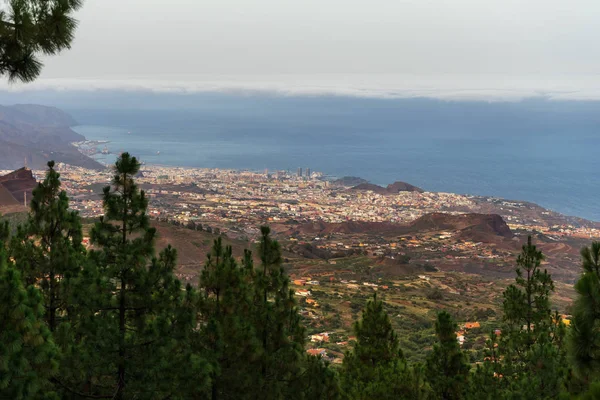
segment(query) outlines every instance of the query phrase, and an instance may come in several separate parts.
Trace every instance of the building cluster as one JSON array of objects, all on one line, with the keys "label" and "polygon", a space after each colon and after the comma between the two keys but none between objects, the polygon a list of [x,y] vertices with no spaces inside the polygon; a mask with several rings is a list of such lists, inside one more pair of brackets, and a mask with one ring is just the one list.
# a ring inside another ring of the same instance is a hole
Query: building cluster
[{"label": "building cluster", "polygon": [[[380,194],[370,191],[359,191],[336,185],[325,178],[322,173],[300,168],[294,173],[289,171],[261,172],[232,170],[188,168],[144,165],[137,179],[138,184],[145,190],[150,200],[150,213],[153,217],[185,224],[191,221],[219,227],[222,232],[254,233],[259,224],[324,222],[335,223],[350,221],[383,222],[410,222],[425,214],[433,212],[445,212],[454,213],[478,211],[479,206],[477,198],[458,194],[425,192],[401,192],[397,194]],[[62,185],[69,195],[72,208],[78,210],[85,217],[94,217],[103,214],[101,193],[103,187],[110,184],[112,176],[111,170],[97,171],[58,163],[57,168],[61,175]],[[511,202],[488,198],[489,203],[506,211],[505,219],[512,229],[536,230],[559,236],[599,237],[600,231],[596,227],[561,224],[549,225],[535,219],[528,219],[517,213],[520,208],[527,207],[527,203]],[[35,171],[35,175],[41,179],[45,171]],[[406,245],[421,246],[418,241]],[[473,246],[465,243],[460,246]]]},{"label": "building cluster", "polygon": [[[395,222],[410,221],[428,212],[448,210],[458,207],[469,207],[473,203],[467,197],[455,194],[403,192],[396,195],[382,195],[371,192],[352,191],[333,185],[316,172],[310,172],[310,180],[305,174],[297,176],[281,170],[276,173],[226,170],[179,168],[173,167],[145,166],[137,180],[139,185],[145,189],[151,200],[151,206],[155,214],[182,221],[195,220],[253,225],[257,222],[294,220],[300,222],[319,220],[327,222],[342,222],[350,220],[367,221],[388,221]],[[63,183],[72,200],[72,206],[88,216],[98,215],[102,213],[100,198],[102,186],[108,185],[112,177],[109,171],[94,171],[72,166],[58,165]],[[43,171],[37,171],[38,175],[43,175]]]}]

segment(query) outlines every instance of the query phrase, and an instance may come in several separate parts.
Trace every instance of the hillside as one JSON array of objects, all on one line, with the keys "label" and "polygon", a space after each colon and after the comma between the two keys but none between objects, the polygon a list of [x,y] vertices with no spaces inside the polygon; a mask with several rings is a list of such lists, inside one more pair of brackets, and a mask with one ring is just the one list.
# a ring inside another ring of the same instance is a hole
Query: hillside
[{"label": "hillside", "polygon": [[496,214],[476,214],[472,213],[455,215],[440,213],[427,214],[408,224],[401,224],[386,222],[374,222],[352,221],[337,223],[315,222],[299,225],[285,233],[289,235],[312,235],[352,234],[402,235],[445,231],[458,232],[466,238],[473,236],[473,240],[477,238],[488,237],[512,238],[513,234],[503,218]]},{"label": "hillside", "polygon": [[93,169],[103,169],[102,165],[92,159],[81,154],[71,143],[86,139],[69,128],[77,123],[73,118],[59,109],[38,105],[14,105],[12,106],[0,106],[0,169],[16,169],[22,167],[26,161],[30,168],[37,169],[43,169],[48,161],[52,159],[56,161]]},{"label": "hillside", "polygon": [[345,176],[343,177],[332,181],[332,184],[336,185],[345,186],[351,186],[349,187],[357,186],[359,185],[368,183],[368,181],[364,179],[359,177],[349,176]]},{"label": "hillside", "polygon": [[392,194],[396,194],[400,192],[414,192],[423,193],[424,190],[416,186],[407,183],[405,182],[397,181],[385,187],[370,183],[362,183],[352,187],[350,190],[357,191],[371,191],[383,195]]},{"label": "hillside", "polygon": [[30,169],[22,168],[0,177],[0,212],[6,213],[20,211],[25,208],[25,204],[32,199],[32,190],[36,187],[37,182]]},{"label": "hillside", "polygon": [[425,191],[424,190],[416,186],[409,184],[405,182],[397,181],[387,186],[386,189],[388,193],[409,192],[415,192],[422,193]]},{"label": "hillside", "polygon": [[496,214],[478,214],[472,213],[455,215],[444,213],[431,213],[421,217],[409,224],[410,228],[418,232],[429,231],[456,231],[460,232],[464,235],[489,234],[508,238],[512,238],[513,234],[508,226],[501,216]]}]

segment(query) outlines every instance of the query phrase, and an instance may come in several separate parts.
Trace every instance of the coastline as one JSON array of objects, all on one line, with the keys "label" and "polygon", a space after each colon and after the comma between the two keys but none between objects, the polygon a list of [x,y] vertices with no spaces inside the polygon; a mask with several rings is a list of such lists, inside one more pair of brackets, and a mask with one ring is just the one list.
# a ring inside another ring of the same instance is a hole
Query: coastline
[{"label": "coastline", "polygon": [[[549,213],[579,225],[592,227],[600,229],[600,221],[594,220],[572,215],[568,215],[527,200],[514,200],[496,196],[482,195],[477,195],[466,193],[459,193],[436,191],[426,191],[428,193],[434,193],[453,194],[470,198],[487,201],[497,201],[521,204],[536,208],[542,209]],[[236,173],[243,173],[264,174],[264,171],[248,169],[228,168],[203,168],[155,163],[143,163],[143,167],[172,169],[186,171],[216,171]],[[343,178],[318,171],[313,171],[318,174],[318,179],[331,182]],[[90,156],[82,152],[82,154],[102,164],[108,169],[113,162],[105,163],[103,159],[98,159]],[[110,141],[86,140],[78,143],[110,143]],[[118,155],[110,153],[109,155],[116,157]],[[82,148],[76,146],[80,153]],[[268,170],[272,172],[277,172],[274,170]],[[359,177],[351,177],[354,178],[363,179]]]}]

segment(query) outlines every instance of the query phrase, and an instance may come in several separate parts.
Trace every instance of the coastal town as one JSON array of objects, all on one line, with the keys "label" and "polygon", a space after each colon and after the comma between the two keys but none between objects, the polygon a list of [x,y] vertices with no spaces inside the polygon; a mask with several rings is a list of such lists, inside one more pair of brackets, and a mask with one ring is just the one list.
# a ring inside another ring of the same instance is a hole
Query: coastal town
[{"label": "coastal town", "polygon": [[[496,314],[502,291],[514,274],[514,259],[522,241],[529,234],[538,235],[540,248],[548,255],[546,263],[557,280],[562,308],[568,304],[572,289],[563,282],[573,282],[578,273],[578,249],[591,238],[600,238],[600,226],[594,222],[563,216],[530,203],[469,195],[427,192],[403,183],[391,185],[396,191],[369,184],[357,184],[359,179],[332,179],[306,168],[293,171],[244,171],[143,165],[136,181],[149,197],[149,214],[161,228],[160,232],[170,234],[166,228],[187,231],[185,242],[197,244],[202,251],[190,265],[185,263],[185,248],[178,277],[190,283],[196,282],[203,256],[210,247],[210,238],[219,235],[251,247],[258,237],[260,225],[269,225],[282,246],[291,283],[309,334],[308,353],[319,354],[335,363],[341,362],[345,348],[352,341],[351,326],[365,302],[376,292],[386,300],[395,328],[411,339],[403,343],[409,357],[419,361],[423,351],[416,343],[429,344],[433,338],[430,325],[426,322],[440,305],[454,310],[462,328],[457,331],[457,339],[462,346],[475,352],[474,360],[480,359],[488,331],[499,329]],[[58,163],[62,184],[70,199],[70,206],[89,221],[103,214],[101,193],[112,179],[111,169],[95,170]],[[36,169],[32,174],[37,181],[43,179],[45,171]],[[12,171],[0,171],[2,177]]]},{"label": "coastal town", "polygon": [[[263,172],[173,167],[144,165],[137,182],[150,198],[150,213],[155,218],[176,221],[182,224],[191,222],[218,226],[222,232],[236,235],[242,232],[252,233],[259,224],[274,224],[292,221],[299,224],[317,221],[336,223],[351,221],[407,223],[429,213],[439,212],[457,214],[470,212],[497,213],[503,217],[512,230],[536,230],[543,233],[558,236],[573,236],[587,238],[600,236],[600,224],[574,218],[569,218],[529,203],[476,196],[433,192],[403,191],[392,194],[381,194],[368,190],[355,190],[334,180],[325,179],[321,173],[300,168],[292,173],[288,171]],[[83,217],[94,217],[102,214],[101,192],[103,187],[109,184],[112,177],[110,170],[99,171],[58,163],[57,168],[61,175],[63,186],[69,195],[72,208],[79,211]],[[44,171],[34,171],[34,175],[39,178],[43,177]],[[3,175],[11,171],[0,171]]]}]

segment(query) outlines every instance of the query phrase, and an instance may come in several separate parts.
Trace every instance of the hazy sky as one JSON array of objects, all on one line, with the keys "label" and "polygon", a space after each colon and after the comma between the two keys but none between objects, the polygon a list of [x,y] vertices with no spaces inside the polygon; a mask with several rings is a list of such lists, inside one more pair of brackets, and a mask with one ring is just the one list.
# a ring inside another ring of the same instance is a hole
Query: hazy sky
[{"label": "hazy sky", "polygon": [[141,87],[156,85],[173,88],[253,88],[286,90],[287,86],[309,92],[329,90],[379,92],[384,88],[393,91],[443,90],[554,92],[568,93],[584,91],[583,98],[600,91],[600,0],[233,0],[87,0],[78,15],[80,24],[72,50],[48,59],[39,85],[73,85],[75,80],[85,79],[80,85],[131,85],[134,81]]}]

